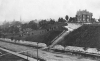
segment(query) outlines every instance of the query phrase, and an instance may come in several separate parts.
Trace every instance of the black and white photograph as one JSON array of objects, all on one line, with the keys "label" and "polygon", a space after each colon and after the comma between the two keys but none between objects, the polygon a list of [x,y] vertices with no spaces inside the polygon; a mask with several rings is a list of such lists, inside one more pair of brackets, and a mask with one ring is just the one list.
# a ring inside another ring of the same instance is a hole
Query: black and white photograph
[{"label": "black and white photograph", "polygon": [[0,0],[0,61],[100,61],[100,0]]}]

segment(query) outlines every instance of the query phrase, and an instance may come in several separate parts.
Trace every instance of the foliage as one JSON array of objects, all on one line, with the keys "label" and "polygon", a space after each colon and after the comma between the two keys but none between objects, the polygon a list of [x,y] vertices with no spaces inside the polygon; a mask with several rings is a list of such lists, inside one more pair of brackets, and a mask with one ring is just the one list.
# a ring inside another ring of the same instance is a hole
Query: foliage
[{"label": "foliage", "polygon": [[68,22],[77,22],[76,17],[70,17]]},{"label": "foliage", "polygon": [[39,25],[40,27],[44,27],[48,25],[48,21],[44,20],[40,20],[42,21],[39,21]]},{"label": "foliage", "polygon": [[21,25],[22,30],[23,29],[30,28],[34,30],[38,29],[38,24],[33,20],[28,23],[25,23]]},{"label": "foliage", "polygon": [[28,28],[34,29],[34,30],[38,29],[38,25],[35,21],[34,23],[34,20],[30,21],[28,24]]},{"label": "foliage", "polygon": [[20,26],[22,23],[19,21],[12,21],[10,25],[13,26]]},{"label": "foliage", "polygon": [[8,31],[11,33],[18,33],[19,32],[19,28],[16,26],[13,26],[9,27]]},{"label": "foliage", "polygon": [[62,18],[60,18],[59,17],[58,22],[66,22],[66,20]]},{"label": "foliage", "polygon": [[26,23],[25,23],[21,25],[21,28],[24,29],[28,28],[28,24]]},{"label": "foliage", "polygon": [[98,20],[100,23],[100,18]]},{"label": "foliage", "polygon": [[50,19],[50,21],[48,21],[44,19],[44,20],[39,21],[39,27],[41,28],[45,28],[49,26],[50,25],[52,25],[56,23],[54,19]]},{"label": "foliage", "polygon": [[69,19],[68,15],[66,15],[65,18],[67,21]]},{"label": "foliage", "polygon": [[[24,24],[19,21],[15,21],[15,20],[11,22],[5,22],[0,28],[0,29],[4,36],[5,35],[9,35],[9,37],[15,38],[13,37],[17,34],[19,36],[24,36],[24,33],[26,37],[26,34],[33,31],[34,30],[45,29],[49,28],[48,29],[54,26],[57,26],[57,24],[59,25],[58,22],[62,22],[64,22],[62,23],[66,22],[66,20],[62,18],[59,18],[57,23],[56,21],[53,19],[49,19],[49,21],[45,20],[47,19],[42,19],[41,21],[37,22],[34,20],[29,21],[31,22],[25,23]],[[32,31],[29,31],[30,28]],[[12,37],[12,35],[13,35],[13,36]],[[16,37],[17,39],[17,36]]]},{"label": "foliage", "polygon": [[92,23],[95,23],[96,21],[95,17],[94,19],[93,17],[91,20]]},{"label": "foliage", "polygon": [[54,19],[50,19],[49,24],[54,24],[55,22],[55,20]]}]

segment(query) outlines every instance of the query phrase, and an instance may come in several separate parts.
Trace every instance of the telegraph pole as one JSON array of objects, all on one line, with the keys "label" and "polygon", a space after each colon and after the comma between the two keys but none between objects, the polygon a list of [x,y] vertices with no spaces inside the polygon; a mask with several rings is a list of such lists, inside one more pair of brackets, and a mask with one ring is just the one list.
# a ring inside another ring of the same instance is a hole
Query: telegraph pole
[{"label": "telegraph pole", "polygon": [[27,52],[27,61],[28,61],[28,50]]},{"label": "telegraph pole", "polygon": [[38,41],[37,43],[37,61],[38,61]]}]

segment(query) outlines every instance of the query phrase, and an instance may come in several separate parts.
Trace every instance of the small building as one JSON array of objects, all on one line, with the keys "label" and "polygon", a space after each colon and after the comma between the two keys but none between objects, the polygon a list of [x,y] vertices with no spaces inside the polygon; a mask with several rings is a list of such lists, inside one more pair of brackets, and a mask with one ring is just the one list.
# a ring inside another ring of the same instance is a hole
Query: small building
[{"label": "small building", "polygon": [[76,16],[77,22],[91,22],[93,14],[90,12],[86,10],[79,10],[78,12],[77,10]]}]

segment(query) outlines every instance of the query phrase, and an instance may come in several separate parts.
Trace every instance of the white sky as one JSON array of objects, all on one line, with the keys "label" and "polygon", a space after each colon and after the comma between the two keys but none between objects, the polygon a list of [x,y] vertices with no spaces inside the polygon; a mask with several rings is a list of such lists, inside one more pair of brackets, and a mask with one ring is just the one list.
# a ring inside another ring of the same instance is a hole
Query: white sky
[{"label": "white sky", "polygon": [[43,19],[47,18],[50,19],[48,18],[58,19],[60,17],[65,17],[65,15],[74,16],[75,16],[75,15],[77,11],[77,10],[82,9],[80,10],[87,9],[89,11],[93,13],[93,17],[98,18],[99,18],[100,14],[100,0],[0,0],[0,22],[3,22],[5,19],[9,21],[10,21],[14,20],[12,19],[19,20],[21,15],[22,19],[26,21],[34,19]]}]

